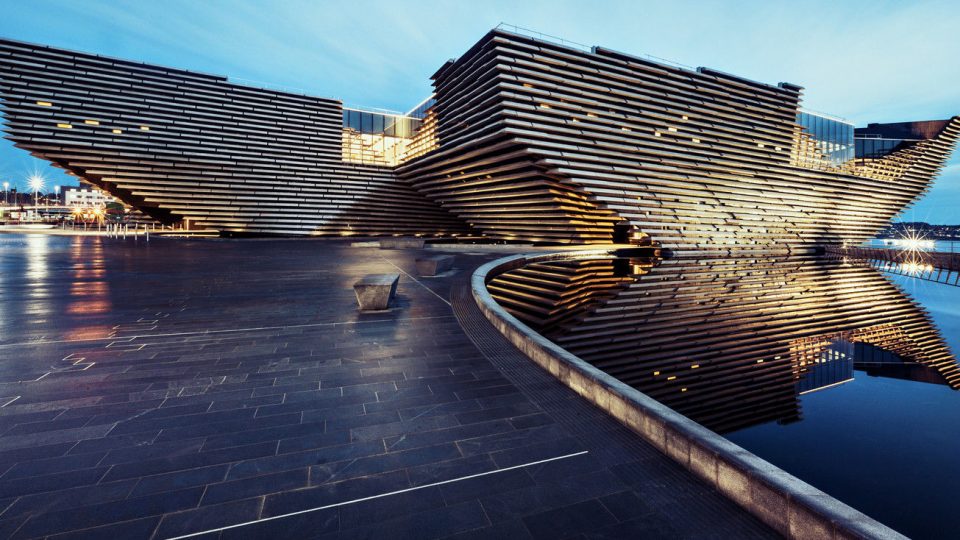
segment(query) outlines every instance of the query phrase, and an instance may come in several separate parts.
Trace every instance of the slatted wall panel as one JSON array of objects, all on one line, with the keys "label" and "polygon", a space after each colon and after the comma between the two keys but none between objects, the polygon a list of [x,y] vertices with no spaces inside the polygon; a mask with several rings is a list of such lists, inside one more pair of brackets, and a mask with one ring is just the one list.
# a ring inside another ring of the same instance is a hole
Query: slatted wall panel
[{"label": "slatted wall panel", "polygon": [[341,102],[232,84],[225,78],[0,40],[0,64],[8,137],[20,146],[69,170],[166,222],[182,219],[227,232],[330,234],[463,233],[471,226],[492,239],[589,244],[612,241],[616,225],[628,224],[672,248],[791,250],[800,245],[858,242],[871,236],[928,189],[960,135],[960,117],[952,118],[937,135],[884,158],[833,169],[804,158],[812,146],[796,123],[802,88],[791,84],[766,85],[704,68],[688,70],[597,47],[588,52],[496,30],[434,74],[436,103],[428,114],[430,135],[421,155],[395,169],[342,163]]},{"label": "slatted wall panel", "polygon": [[0,84],[6,120],[6,137],[20,147],[67,170],[166,223],[186,218],[193,224],[226,232],[316,235],[448,234],[468,231],[465,224],[396,177],[391,168],[348,164],[341,161],[342,104],[338,101],[233,84],[225,78],[5,40],[0,40]]},{"label": "slatted wall panel", "polygon": [[492,237],[571,242],[610,241],[614,222],[625,219],[668,247],[707,248],[744,246],[787,249],[802,244],[854,242],[869,238],[928,188],[956,141],[960,118],[954,118],[938,137],[917,146],[906,161],[897,161],[897,174],[873,174],[874,167],[852,175],[848,168],[827,171],[795,166],[800,133],[796,120],[802,88],[789,84],[765,85],[704,68],[695,71],[662,64],[597,47],[588,52],[495,30],[457,60],[449,63],[434,75],[441,148],[399,168],[399,173],[426,194]]}]

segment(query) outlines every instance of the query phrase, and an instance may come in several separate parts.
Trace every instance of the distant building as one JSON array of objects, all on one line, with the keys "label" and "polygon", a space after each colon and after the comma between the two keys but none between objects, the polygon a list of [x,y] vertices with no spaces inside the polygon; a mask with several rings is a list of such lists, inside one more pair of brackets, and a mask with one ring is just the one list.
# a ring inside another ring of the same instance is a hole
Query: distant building
[{"label": "distant building", "polygon": [[64,202],[65,206],[82,208],[93,207],[100,207],[104,206],[108,203],[117,201],[115,199],[102,191],[97,189],[78,187],[70,187],[64,189]]}]

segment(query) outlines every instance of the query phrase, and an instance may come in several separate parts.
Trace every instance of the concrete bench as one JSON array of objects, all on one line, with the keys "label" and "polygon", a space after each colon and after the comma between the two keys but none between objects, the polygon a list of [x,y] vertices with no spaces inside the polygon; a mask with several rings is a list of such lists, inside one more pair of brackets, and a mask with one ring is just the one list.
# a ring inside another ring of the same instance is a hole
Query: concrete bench
[{"label": "concrete bench", "polygon": [[419,276],[435,276],[449,270],[452,266],[454,261],[454,257],[450,255],[435,255],[416,259],[416,265]]},{"label": "concrete bench", "polygon": [[382,238],[378,241],[381,249],[392,249],[413,248],[422,249],[424,246],[424,239],[415,237],[392,237],[388,238]]},{"label": "concrete bench", "polygon": [[398,274],[372,274],[364,277],[354,284],[354,288],[358,303],[361,311],[384,310],[388,308],[390,302],[395,295],[400,275]]}]

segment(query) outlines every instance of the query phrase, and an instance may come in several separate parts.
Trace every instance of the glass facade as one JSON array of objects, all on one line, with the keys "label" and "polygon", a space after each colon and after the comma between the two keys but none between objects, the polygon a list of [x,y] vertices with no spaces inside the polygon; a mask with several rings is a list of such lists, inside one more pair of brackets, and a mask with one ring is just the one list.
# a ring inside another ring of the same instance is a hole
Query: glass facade
[{"label": "glass facade", "polygon": [[878,159],[884,157],[892,152],[908,145],[913,140],[905,139],[894,139],[874,137],[867,136],[863,138],[859,137],[855,139],[856,158],[861,159]]},{"label": "glass facade", "polygon": [[343,109],[343,127],[359,133],[383,135],[390,137],[408,138],[413,136],[420,127],[421,119],[412,117],[349,109]]},{"label": "glass facade", "polygon": [[432,96],[431,96],[416,106],[405,115],[406,116],[419,119],[424,119],[426,115],[428,110],[436,103],[436,99]]},{"label": "glass facade", "polygon": [[409,142],[419,130],[422,124],[422,119],[405,115],[383,113],[344,108],[343,113],[343,160],[348,162],[375,165],[396,165],[404,160]]},{"label": "glass facade", "polygon": [[833,341],[818,355],[813,358],[807,357],[800,362],[800,376],[797,382],[797,391],[802,394],[814,391],[845,382],[852,381],[854,377],[854,355],[855,343],[842,339],[838,339]]},{"label": "glass facade", "polygon": [[854,126],[841,120],[804,111],[798,113],[797,122],[812,139],[823,161],[830,165],[839,167],[855,158],[854,139]]}]

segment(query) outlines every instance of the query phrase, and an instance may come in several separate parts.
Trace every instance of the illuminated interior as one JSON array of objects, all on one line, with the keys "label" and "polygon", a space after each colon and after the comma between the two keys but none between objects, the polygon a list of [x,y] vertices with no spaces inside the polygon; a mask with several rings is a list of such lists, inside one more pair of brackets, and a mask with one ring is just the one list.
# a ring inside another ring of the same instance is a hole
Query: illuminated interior
[{"label": "illuminated interior", "polygon": [[430,116],[428,112],[417,109],[405,115],[367,111],[343,108],[342,158],[344,162],[383,166],[395,166],[430,149],[436,145],[425,140],[434,137],[435,130],[422,128],[434,124],[424,119]]}]

